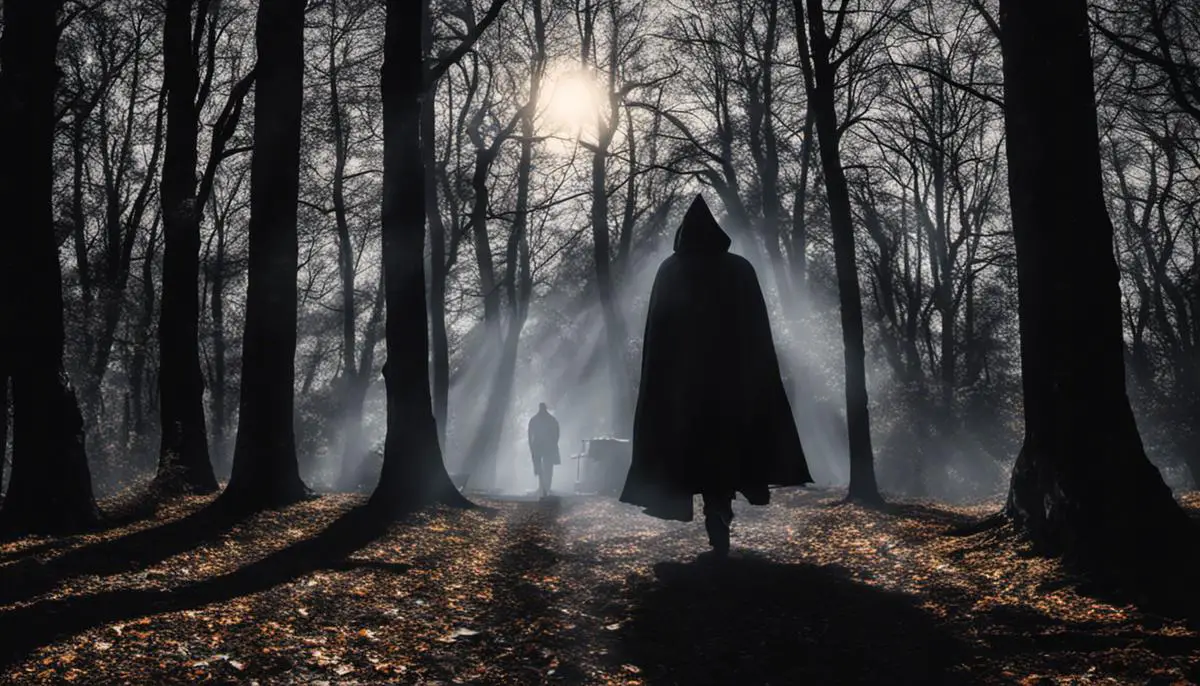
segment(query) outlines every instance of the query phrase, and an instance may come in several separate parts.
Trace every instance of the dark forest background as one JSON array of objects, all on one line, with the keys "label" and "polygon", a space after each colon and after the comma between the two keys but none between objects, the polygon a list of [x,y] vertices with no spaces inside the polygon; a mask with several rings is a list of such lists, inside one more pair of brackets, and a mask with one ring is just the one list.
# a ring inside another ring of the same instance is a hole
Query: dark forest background
[{"label": "dark forest background", "polygon": [[[1113,483],[1087,476],[1083,493],[1158,493],[1149,463],[1177,490],[1200,483],[1200,4],[1171,0],[1135,0],[1038,10],[999,7],[981,0],[494,0],[249,2],[238,0],[3,0],[3,83],[5,340],[3,398],[5,517],[35,530],[90,519],[92,497],[139,486],[165,492],[213,490],[228,479],[228,498],[261,504],[285,503],[311,490],[372,490],[381,474],[389,499],[450,490],[449,481],[516,493],[532,489],[523,424],[544,399],[563,422],[564,453],[585,437],[629,434],[649,283],[687,203],[703,191],[764,283],[792,403],[815,477],[869,500],[876,492],[959,500],[1002,494],[1013,483],[1009,513],[1029,512],[1018,485],[1040,452],[1078,451]],[[1073,505],[1038,517],[1071,520],[1079,477],[1050,486]],[[1126,391],[1138,424],[1124,421]]]}]

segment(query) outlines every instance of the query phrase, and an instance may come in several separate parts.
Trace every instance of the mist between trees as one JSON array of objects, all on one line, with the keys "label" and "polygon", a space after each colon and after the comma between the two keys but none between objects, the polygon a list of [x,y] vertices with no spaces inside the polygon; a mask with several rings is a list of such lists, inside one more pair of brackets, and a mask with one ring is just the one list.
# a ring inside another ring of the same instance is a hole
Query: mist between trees
[{"label": "mist between trees", "polygon": [[[542,400],[562,423],[564,455],[585,438],[629,434],[649,286],[687,203],[702,191],[764,284],[786,383],[814,475],[821,484],[845,485],[851,477],[843,362],[847,283],[858,283],[870,440],[864,445],[883,491],[948,500],[1003,494],[1023,433],[1014,240],[1010,223],[999,28],[989,3],[940,0],[853,0],[833,4],[740,0],[433,0],[423,27],[432,62],[454,56],[425,93],[420,118],[427,215],[426,270],[432,402],[448,471],[476,487],[523,493],[535,487],[523,427]],[[185,2],[176,45],[162,41],[173,3],[110,0],[62,5],[54,98],[53,213],[63,284],[66,370],[77,392],[93,483],[104,494],[153,478],[166,443],[159,408],[184,385],[202,396],[205,436],[178,435],[180,452],[206,444],[216,476],[228,479],[233,459],[247,301],[251,181],[263,68],[255,49],[256,3],[233,0]],[[383,380],[385,303],[381,258],[386,4],[372,0],[316,0],[304,9],[298,232],[294,431],[301,478],[313,489],[372,489],[378,478],[387,422]],[[1200,479],[1200,239],[1199,78],[1194,63],[1200,14],[1194,3],[1139,0],[1091,6],[1105,201],[1114,224],[1130,396],[1149,456],[1175,488]],[[183,207],[199,223],[194,312],[163,313],[162,303],[192,298],[187,259],[172,267],[163,246],[174,225],[164,206]],[[173,176],[164,165],[190,106],[174,117],[175,91],[163,72],[172,59],[192,74],[179,92],[193,95],[196,156]],[[165,347],[199,344],[199,378]],[[486,21],[495,18],[464,53],[451,54]],[[569,489],[574,469],[567,459],[555,486]],[[846,207],[853,234],[834,230]]]}]

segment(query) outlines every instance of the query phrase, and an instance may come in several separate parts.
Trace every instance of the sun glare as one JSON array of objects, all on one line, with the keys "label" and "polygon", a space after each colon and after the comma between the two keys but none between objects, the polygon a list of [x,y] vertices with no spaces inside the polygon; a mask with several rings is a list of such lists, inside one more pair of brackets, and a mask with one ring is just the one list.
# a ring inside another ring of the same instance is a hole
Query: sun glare
[{"label": "sun glare", "polygon": [[575,67],[559,68],[550,75],[543,103],[543,127],[550,133],[573,137],[582,136],[595,129],[601,109],[603,98],[599,85],[589,71]]}]

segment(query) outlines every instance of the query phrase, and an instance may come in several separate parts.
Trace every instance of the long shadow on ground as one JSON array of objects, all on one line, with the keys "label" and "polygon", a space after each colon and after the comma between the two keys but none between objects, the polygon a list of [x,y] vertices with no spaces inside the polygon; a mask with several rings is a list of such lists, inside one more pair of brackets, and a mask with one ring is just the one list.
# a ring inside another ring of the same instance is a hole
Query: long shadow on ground
[{"label": "long shadow on ground", "polygon": [[967,651],[906,597],[857,583],[837,568],[790,564],[739,556],[720,562],[699,558],[693,563],[660,563],[654,567],[656,580],[632,591],[633,619],[622,628],[616,657],[639,668],[648,684],[736,683],[741,684],[953,683],[965,680],[951,670],[963,660]]},{"label": "long shadow on ground", "polygon": [[555,549],[563,536],[559,515],[563,509],[560,498],[553,498],[525,503],[511,516],[506,543],[492,575],[493,599],[488,612],[482,619],[490,634],[480,646],[479,659],[492,667],[491,672],[501,674],[512,683],[579,682],[583,676],[575,667],[560,664],[551,676],[547,674],[559,657],[566,652],[573,637],[566,635],[556,623],[556,593],[535,583],[533,579],[559,574],[562,553]]},{"label": "long shadow on ground", "polygon": [[0,606],[30,599],[53,590],[66,581],[83,576],[107,576],[138,570],[190,550],[231,530],[244,517],[226,508],[207,505],[179,519],[110,540],[84,546],[65,552],[45,563],[38,561],[33,555],[46,550],[23,550],[27,556],[17,562],[0,567]]},{"label": "long shadow on ground", "polygon": [[[8,667],[38,648],[99,626],[121,621],[128,621],[154,614],[187,610],[266,590],[320,569],[340,569],[355,566],[347,563],[346,557],[386,533],[389,522],[367,507],[360,507],[347,512],[314,537],[305,540],[227,574],[166,590],[119,590],[87,596],[45,600],[0,614],[0,668]],[[387,570],[398,573],[407,572],[407,565],[397,565]]]}]

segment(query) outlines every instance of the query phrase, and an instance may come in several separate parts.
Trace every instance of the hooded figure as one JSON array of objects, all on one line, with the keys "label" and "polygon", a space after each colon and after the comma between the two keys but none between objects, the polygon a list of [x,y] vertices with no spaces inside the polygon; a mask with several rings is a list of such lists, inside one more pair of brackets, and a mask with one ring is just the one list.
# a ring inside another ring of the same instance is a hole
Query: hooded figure
[{"label": "hooded figure", "polygon": [[753,505],[767,505],[770,486],[800,485],[812,482],[780,374],[765,301],[753,267],[745,258],[728,252],[731,240],[718,224],[701,196],[696,196],[675,236],[674,253],[660,265],[651,293],[643,344],[641,375],[632,439],[632,462],[620,500],[643,507],[646,514],[664,519],[691,521],[693,494],[702,493],[709,540],[718,555],[728,553],[732,500],[738,491]]}]

